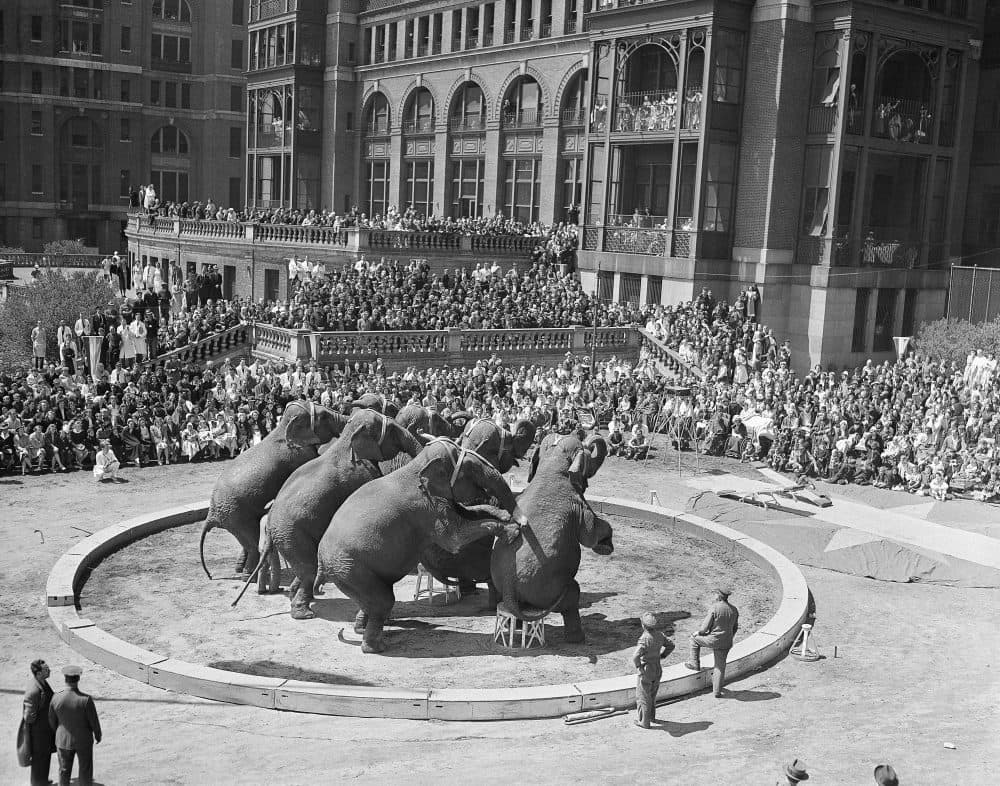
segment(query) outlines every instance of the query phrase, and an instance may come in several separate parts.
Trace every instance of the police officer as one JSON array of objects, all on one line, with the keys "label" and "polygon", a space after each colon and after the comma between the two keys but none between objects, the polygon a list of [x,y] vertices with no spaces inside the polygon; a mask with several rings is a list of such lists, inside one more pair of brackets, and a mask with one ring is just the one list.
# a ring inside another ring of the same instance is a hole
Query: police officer
[{"label": "police officer", "polygon": [[666,639],[661,631],[656,616],[649,612],[645,612],[640,619],[643,629],[633,656],[633,663],[637,672],[636,698],[637,702],[637,718],[634,724],[648,730],[655,719],[655,702],[662,673],[661,661],[666,655]]},{"label": "police officer", "polygon": [[698,631],[692,634],[690,658],[684,665],[688,668],[696,671],[700,670],[700,648],[704,647],[713,650],[714,664],[712,683],[714,696],[719,699],[722,695],[727,657],[738,628],[738,610],[727,601],[732,591],[726,587],[715,588],[712,604]]},{"label": "police officer", "polygon": [[93,743],[101,743],[102,733],[93,698],[79,690],[79,681],[83,670],[77,666],[65,666],[63,672],[67,687],[52,698],[49,708],[49,724],[55,732],[60,774],[60,786],[69,786],[74,757],[79,759],[78,783],[82,786],[93,786]]}]

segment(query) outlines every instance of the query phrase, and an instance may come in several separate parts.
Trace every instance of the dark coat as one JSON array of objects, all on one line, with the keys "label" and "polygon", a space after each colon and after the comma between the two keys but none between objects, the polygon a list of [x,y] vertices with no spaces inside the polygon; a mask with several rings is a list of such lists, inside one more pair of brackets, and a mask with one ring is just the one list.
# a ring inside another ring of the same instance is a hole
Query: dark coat
[{"label": "dark coat", "polygon": [[54,692],[46,680],[40,682],[33,677],[27,687],[24,697],[24,720],[29,736],[33,755],[43,755],[55,751],[55,734],[49,723],[49,708]]},{"label": "dark coat", "polygon": [[69,687],[53,697],[48,711],[49,723],[55,734],[56,746],[60,749],[78,750],[92,747],[94,741],[101,742],[102,734],[95,704],[91,696],[80,692],[79,687]]}]

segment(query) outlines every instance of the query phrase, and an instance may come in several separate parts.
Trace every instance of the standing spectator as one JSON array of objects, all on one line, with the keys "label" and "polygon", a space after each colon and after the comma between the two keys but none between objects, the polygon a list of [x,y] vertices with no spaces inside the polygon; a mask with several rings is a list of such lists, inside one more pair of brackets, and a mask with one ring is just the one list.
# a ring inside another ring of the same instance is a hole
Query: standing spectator
[{"label": "standing spectator", "polygon": [[158,202],[154,184],[150,184],[145,188],[144,202],[143,206],[147,213],[151,213],[156,207]]},{"label": "standing spectator", "polygon": [[716,588],[714,592],[713,601],[708,613],[699,629],[692,636],[690,658],[684,665],[688,668],[696,671],[700,671],[700,648],[704,647],[713,650],[714,661],[713,678],[713,694],[717,699],[722,696],[727,656],[738,628],[738,610],[728,602],[731,591],[727,588]]},{"label": "standing spectator", "polygon": [[68,325],[66,320],[61,320],[56,331],[56,341],[59,352],[61,365],[65,365],[63,354],[66,344],[72,342],[74,337],[72,330]]},{"label": "standing spectator", "polygon": [[30,334],[32,345],[32,350],[35,370],[42,370],[45,364],[47,336],[44,327],[39,319]]},{"label": "standing spectator", "polygon": [[31,786],[47,786],[52,754],[56,750],[55,735],[49,724],[49,708],[54,693],[48,682],[51,670],[43,659],[37,659],[30,664],[32,679],[25,692],[23,703],[23,720],[31,749],[31,765],[30,780]]},{"label": "standing spectator", "polygon": [[60,786],[69,786],[74,759],[79,759],[78,781],[81,786],[93,786],[93,743],[101,743],[102,733],[93,697],[79,691],[79,681],[83,670],[77,666],[68,666],[63,669],[67,688],[52,698],[48,714],[50,726],[54,730],[60,770]]}]

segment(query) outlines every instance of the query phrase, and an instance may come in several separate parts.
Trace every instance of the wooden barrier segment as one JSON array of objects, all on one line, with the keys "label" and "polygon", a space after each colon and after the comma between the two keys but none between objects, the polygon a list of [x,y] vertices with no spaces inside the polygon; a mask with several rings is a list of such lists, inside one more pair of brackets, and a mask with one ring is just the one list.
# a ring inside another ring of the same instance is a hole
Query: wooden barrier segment
[{"label": "wooden barrier segment", "polygon": [[[603,706],[628,708],[635,705],[635,679],[632,675],[561,685],[490,689],[415,689],[333,685],[242,674],[188,663],[140,648],[107,633],[76,611],[84,574],[110,552],[149,534],[202,520],[207,511],[206,503],[195,503],[139,517],[108,527],[81,541],[57,561],[48,579],[46,591],[50,617],[61,638],[70,646],[93,661],[139,681],[168,690],[216,700],[282,710],[346,716],[458,720],[495,720],[551,717]],[[727,672],[731,680],[757,670],[783,657],[808,614],[808,588],[803,575],[793,563],[769,546],[729,528],[686,513],[611,497],[593,497],[589,501],[596,511],[611,515],[637,516],[718,543],[728,543],[757,564],[773,572],[783,589],[779,609],[762,629],[734,645],[729,654]],[[704,653],[702,671],[692,673],[679,663],[664,670],[658,693],[660,699],[679,697],[707,688],[711,679],[711,653]]]}]

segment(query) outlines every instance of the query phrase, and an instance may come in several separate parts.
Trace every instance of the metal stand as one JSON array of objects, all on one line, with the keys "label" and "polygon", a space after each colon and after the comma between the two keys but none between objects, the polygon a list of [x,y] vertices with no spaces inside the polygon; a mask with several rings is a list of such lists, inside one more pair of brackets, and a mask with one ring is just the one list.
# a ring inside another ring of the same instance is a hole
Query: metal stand
[{"label": "metal stand", "polygon": [[790,649],[790,654],[800,660],[810,662],[817,661],[821,657],[816,643],[815,636],[812,635],[812,624],[803,624]]}]

